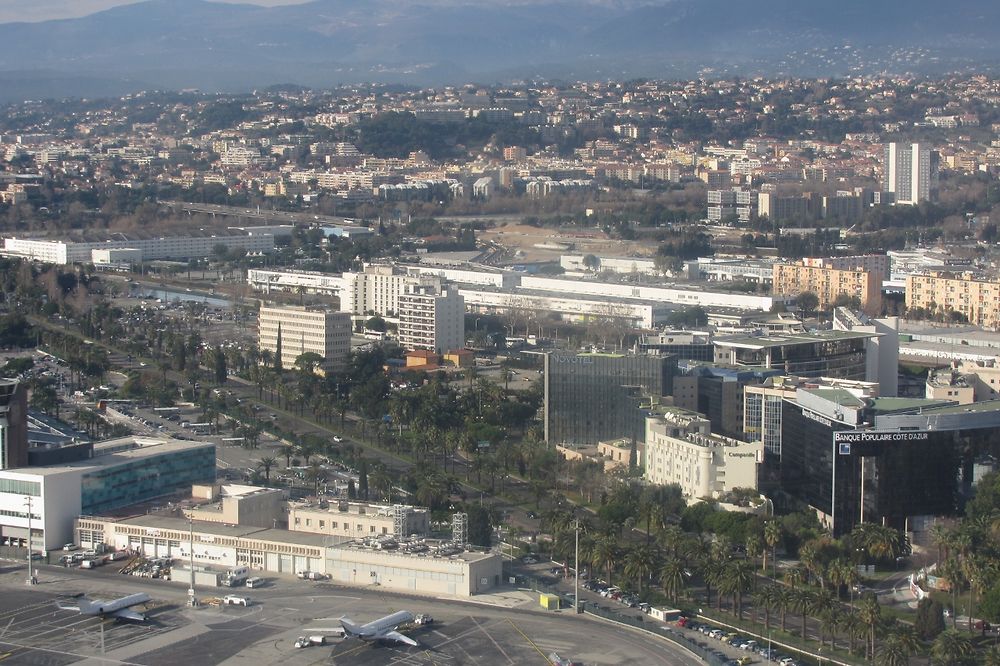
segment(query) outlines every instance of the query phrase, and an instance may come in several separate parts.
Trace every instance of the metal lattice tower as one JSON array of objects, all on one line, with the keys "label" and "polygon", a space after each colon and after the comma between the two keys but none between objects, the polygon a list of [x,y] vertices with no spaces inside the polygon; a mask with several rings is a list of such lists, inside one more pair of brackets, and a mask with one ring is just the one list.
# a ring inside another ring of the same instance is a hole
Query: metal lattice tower
[{"label": "metal lattice tower", "polygon": [[393,505],[393,535],[398,540],[407,536],[405,533],[407,513],[408,507],[399,504]]},{"label": "metal lattice tower", "polygon": [[468,543],[468,517],[466,513],[454,513],[452,523],[453,535],[452,539],[457,544],[464,545]]}]

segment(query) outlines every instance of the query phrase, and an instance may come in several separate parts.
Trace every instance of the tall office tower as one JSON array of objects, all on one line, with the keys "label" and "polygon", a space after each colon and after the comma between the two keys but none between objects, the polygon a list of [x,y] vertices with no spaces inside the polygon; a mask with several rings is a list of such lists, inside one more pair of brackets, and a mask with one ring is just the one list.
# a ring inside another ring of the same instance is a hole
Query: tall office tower
[{"label": "tall office tower", "polygon": [[16,380],[5,380],[0,380],[0,469],[11,469],[28,466],[27,407],[27,392],[24,384]]},{"label": "tall office tower", "polygon": [[346,364],[350,350],[351,318],[349,314],[318,308],[310,308],[299,306],[283,306],[273,307],[261,306],[259,316],[259,349],[276,353],[280,348],[283,368],[292,368],[297,358],[303,353],[312,352],[324,358],[320,368],[325,371],[335,369]]},{"label": "tall office tower", "polygon": [[400,344],[407,350],[425,349],[441,354],[449,351],[463,348],[465,343],[464,328],[464,300],[455,287],[444,284],[437,278],[421,278],[418,284],[407,285],[398,298],[398,332]]},{"label": "tall office tower", "polygon": [[909,144],[891,142],[884,147],[883,174],[882,192],[893,194],[895,204],[914,205],[930,199],[931,180],[936,158],[933,151],[926,145],[917,143]]}]

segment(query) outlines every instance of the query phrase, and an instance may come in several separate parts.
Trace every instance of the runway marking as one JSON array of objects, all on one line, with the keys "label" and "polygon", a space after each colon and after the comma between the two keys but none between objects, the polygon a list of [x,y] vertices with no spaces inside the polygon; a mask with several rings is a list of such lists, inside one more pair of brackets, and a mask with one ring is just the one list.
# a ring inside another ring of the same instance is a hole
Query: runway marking
[{"label": "runway marking", "polygon": [[541,655],[546,664],[550,663],[548,658],[536,644],[514,623],[512,619],[507,618],[508,623]]},{"label": "runway marking", "polygon": [[15,618],[12,616],[7,624],[4,628],[2,632],[0,632],[0,637],[4,636],[10,627],[13,622]]},{"label": "runway marking", "polygon": [[475,617],[471,618],[473,622],[489,639],[510,663],[511,664],[515,663],[494,638],[478,621]]}]

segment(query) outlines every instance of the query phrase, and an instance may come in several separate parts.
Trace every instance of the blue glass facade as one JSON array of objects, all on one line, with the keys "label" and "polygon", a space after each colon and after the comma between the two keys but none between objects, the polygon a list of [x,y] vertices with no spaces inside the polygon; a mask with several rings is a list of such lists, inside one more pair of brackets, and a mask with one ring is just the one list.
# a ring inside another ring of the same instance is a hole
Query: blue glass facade
[{"label": "blue glass facade", "polygon": [[176,451],[143,457],[83,474],[81,491],[82,513],[93,514],[144,501],[180,490],[189,489],[192,484],[214,482],[216,465],[215,448],[210,446]]}]

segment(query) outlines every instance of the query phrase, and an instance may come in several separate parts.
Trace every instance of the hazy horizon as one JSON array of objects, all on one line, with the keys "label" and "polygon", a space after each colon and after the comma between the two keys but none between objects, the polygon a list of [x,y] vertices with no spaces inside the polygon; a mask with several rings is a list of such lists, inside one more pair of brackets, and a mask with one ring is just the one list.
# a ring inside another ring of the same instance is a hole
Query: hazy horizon
[{"label": "hazy horizon", "polygon": [[[0,0],[0,23],[23,22],[39,22],[48,20],[77,18],[119,6],[138,3],[144,0],[34,0],[30,5],[21,0]],[[275,6],[303,4],[311,0],[207,0],[213,2],[233,4],[250,4],[264,6]]]}]

